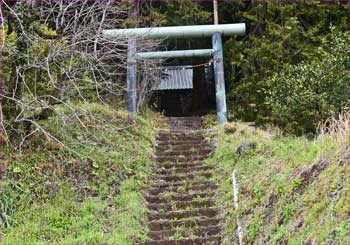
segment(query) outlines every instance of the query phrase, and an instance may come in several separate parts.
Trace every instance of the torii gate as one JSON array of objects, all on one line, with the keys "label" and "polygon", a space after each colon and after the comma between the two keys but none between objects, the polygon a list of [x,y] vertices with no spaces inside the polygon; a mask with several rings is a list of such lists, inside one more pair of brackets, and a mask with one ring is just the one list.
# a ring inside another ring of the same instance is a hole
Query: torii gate
[{"label": "torii gate", "polygon": [[[169,58],[182,57],[209,57],[213,56],[214,60],[214,70],[216,94],[216,103],[218,120],[221,125],[227,123],[227,116],[225,88],[222,42],[221,35],[230,36],[245,33],[245,23],[238,23],[236,24],[204,25],[184,26],[161,27],[143,28],[123,29],[103,30],[103,36],[108,38],[121,37],[128,37],[127,79],[128,101],[128,108],[129,112],[136,113],[137,109],[137,82],[136,80],[137,66],[136,59],[142,59]],[[137,54],[136,47],[136,37],[159,38],[198,38],[209,37],[212,36],[212,49],[181,50],[177,51],[143,52]]]}]

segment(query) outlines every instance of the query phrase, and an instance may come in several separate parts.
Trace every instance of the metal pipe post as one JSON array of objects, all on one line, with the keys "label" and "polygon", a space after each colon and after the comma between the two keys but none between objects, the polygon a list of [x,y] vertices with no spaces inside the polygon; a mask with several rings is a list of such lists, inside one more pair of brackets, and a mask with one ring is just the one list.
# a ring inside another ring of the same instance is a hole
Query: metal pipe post
[{"label": "metal pipe post", "polygon": [[226,101],[225,88],[224,71],[223,60],[222,41],[220,33],[217,32],[213,34],[212,39],[212,44],[214,51],[214,73],[215,79],[216,97],[216,101],[217,113],[219,124],[226,124],[227,122],[227,116]]},{"label": "metal pipe post", "polygon": [[127,86],[128,106],[128,111],[132,113],[136,113],[137,111],[137,79],[136,75],[137,71],[137,65],[135,56],[136,52],[136,39],[134,38],[129,38],[128,42],[127,61]]}]

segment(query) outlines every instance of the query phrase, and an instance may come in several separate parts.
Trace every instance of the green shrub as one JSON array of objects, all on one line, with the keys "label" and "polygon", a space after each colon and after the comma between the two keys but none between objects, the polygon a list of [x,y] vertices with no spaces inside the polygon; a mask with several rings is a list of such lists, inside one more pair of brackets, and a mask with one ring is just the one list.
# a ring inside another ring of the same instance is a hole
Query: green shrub
[{"label": "green shrub", "polygon": [[322,40],[328,49],[321,57],[317,58],[294,65],[288,65],[280,72],[273,75],[269,80],[269,89],[267,93],[269,96],[266,102],[271,108],[273,121],[289,132],[299,134],[314,131],[318,123],[333,115],[337,115],[342,109],[348,105],[350,98],[349,91],[350,87],[349,84],[350,78],[349,63],[348,38],[349,33],[338,33],[332,32],[329,37]]}]

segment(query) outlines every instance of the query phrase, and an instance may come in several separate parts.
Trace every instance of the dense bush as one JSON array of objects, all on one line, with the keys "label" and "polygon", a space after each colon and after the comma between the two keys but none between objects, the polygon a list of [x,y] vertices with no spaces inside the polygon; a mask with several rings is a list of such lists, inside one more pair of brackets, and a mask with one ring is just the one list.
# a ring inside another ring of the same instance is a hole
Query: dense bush
[{"label": "dense bush", "polygon": [[268,96],[265,103],[272,108],[272,120],[284,128],[289,132],[300,134],[301,133],[313,131],[318,123],[332,115],[336,115],[349,104],[350,100],[350,59],[348,46],[349,42],[349,33],[338,33],[332,32],[328,37],[323,39],[323,46],[328,50],[319,57],[293,65],[286,65],[281,72],[275,73],[267,82],[269,87],[266,92]]},{"label": "dense bush", "polygon": [[[326,53],[329,46],[323,39],[330,34],[331,30],[330,26],[334,26],[335,30],[344,31],[349,30],[349,6],[345,4],[319,4],[313,1],[307,1],[307,3],[252,3],[248,4],[240,3],[224,3],[219,7],[221,20],[225,23],[245,22],[247,26],[247,32],[245,36],[231,38],[225,42],[224,47],[225,76],[227,88],[227,102],[230,115],[237,119],[245,121],[254,121],[260,124],[275,122],[275,114],[272,115],[271,105],[266,103],[270,98],[269,90],[272,86],[269,78],[283,71],[287,67],[303,63],[316,62],[322,55]],[[300,114],[295,116],[298,121],[304,121],[304,117],[298,118]]]}]

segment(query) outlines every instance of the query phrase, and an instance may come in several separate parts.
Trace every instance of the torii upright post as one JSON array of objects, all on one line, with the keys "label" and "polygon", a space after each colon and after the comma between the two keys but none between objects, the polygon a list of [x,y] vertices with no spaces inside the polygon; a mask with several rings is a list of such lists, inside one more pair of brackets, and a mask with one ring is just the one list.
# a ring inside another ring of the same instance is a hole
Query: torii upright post
[{"label": "torii upright post", "polygon": [[132,37],[128,39],[128,43],[127,62],[127,84],[128,104],[128,111],[134,113],[138,112],[137,111],[137,65],[135,56],[136,54],[136,39]]},{"label": "torii upright post", "polygon": [[223,124],[227,123],[227,115],[226,102],[225,87],[224,72],[223,59],[222,42],[221,35],[217,32],[213,34],[212,39],[212,44],[214,52],[213,57],[214,55],[214,73],[215,79],[216,97],[216,101],[217,113],[219,124]]}]

